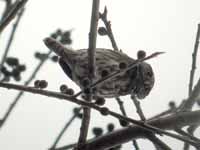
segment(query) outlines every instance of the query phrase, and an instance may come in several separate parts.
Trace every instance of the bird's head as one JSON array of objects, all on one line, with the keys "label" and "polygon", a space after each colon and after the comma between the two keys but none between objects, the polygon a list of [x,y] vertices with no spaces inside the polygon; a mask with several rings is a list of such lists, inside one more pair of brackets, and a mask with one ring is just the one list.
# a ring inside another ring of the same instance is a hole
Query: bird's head
[{"label": "bird's head", "polygon": [[134,94],[140,99],[144,99],[150,92],[154,85],[155,80],[154,77],[154,73],[152,67],[148,64],[144,62],[143,62],[138,65],[136,70],[137,72],[135,79],[135,86],[133,90],[133,94]]}]

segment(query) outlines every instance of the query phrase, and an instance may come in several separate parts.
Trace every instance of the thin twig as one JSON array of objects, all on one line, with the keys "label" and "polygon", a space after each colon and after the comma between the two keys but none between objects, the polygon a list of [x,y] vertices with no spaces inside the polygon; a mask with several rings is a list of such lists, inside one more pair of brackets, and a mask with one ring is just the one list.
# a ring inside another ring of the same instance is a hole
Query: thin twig
[{"label": "thin twig", "polygon": [[74,144],[69,144],[64,146],[52,149],[48,149],[51,150],[66,150],[71,149],[77,146],[77,143],[72,143]]},{"label": "thin twig", "polygon": [[[0,126],[0,129],[6,121],[10,115],[11,113],[14,109],[19,101],[21,97],[24,93],[24,91],[20,91],[17,96],[16,96],[14,100],[10,105],[5,114],[2,120],[3,120],[3,122]],[[31,82],[35,77],[38,72],[48,58],[52,51],[50,50],[47,54],[45,58],[41,60],[37,67],[36,67],[31,75],[25,83],[24,85],[26,86],[31,83]]]},{"label": "thin twig", "polygon": [[142,121],[145,121],[146,119],[142,110],[141,105],[140,107],[140,103],[133,94],[132,96],[131,94],[131,99],[132,99],[134,104],[136,108],[136,112],[137,112],[139,116]]},{"label": "thin twig", "polygon": [[[192,137],[194,135],[194,131],[200,126],[198,125],[191,125],[193,126],[189,126],[187,130],[188,131],[188,135],[189,133]],[[189,150],[190,145],[186,143],[185,142],[183,150]]]},{"label": "thin twig", "polygon": [[74,114],[65,125],[56,138],[53,144],[50,149],[51,150],[55,150],[56,147],[61,138],[71,124],[75,119],[77,117],[77,113],[81,111],[82,107],[81,107],[76,111],[78,112]]},{"label": "thin twig", "polygon": [[[197,28],[196,38],[195,42],[194,49],[192,56],[192,65],[190,73],[189,87],[188,92],[188,97],[190,97],[192,93],[193,86],[193,82],[195,73],[196,65],[196,60],[199,43],[200,35],[200,24],[198,24],[198,30]],[[189,150],[189,145],[190,144],[186,143],[184,145],[184,150]],[[182,109],[186,108],[186,104],[185,107]]]},{"label": "thin twig", "polygon": [[[0,66],[0,70],[2,68],[7,57],[8,53],[10,49],[10,47],[13,41],[16,31],[17,28],[21,18],[23,14],[25,9],[23,8],[22,8],[18,15],[16,22],[13,24],[13,28],[12,29],[11,34],[8,41],[3,55],[1,61]],[[0,72],[0,77],[1,75],[1,70]]]},{"label": "thin twig", "polygon": [[[150,134],[147,134],[148,139],[154,144],[156,148],[164,150],[171,150],[171,148],[161,140],[154,135],[153,133],[148,133]],[[143,111],[140,105],[140,102],[136,99],[135,94],[134,96],[132,93],[131,98],[133,101],[136,108],[137,112],[139,116],[142,121],[146,121],[146,119],[144,115]]]},{"label": "thin twig", "polygon": [[190,73],[189,89],[188,94],[190,96],[192,92],[193,84],[194,77],[195,73],[196,65],[196,60],[199,43],[200,33],[200,24],[198,24],[198,29],[196,34],[196,38],[195,42],[194,49],[192,56],[192,65]]},{"label": "thin twig", "polygon": [[134,140],[132,141],[134,146],[135,150],[140,150],[139,146],[136,140]]},{"label": "thin twig", "polygon": [[5,8],[2,16],[1,17],[1,22],[5,16],[6,16],[10,9],[12,5],[12,1],[10,0],[7,0],[3,1],[7,4],[5,4]]},{"label": "thin twig", "polygon": [[190,96],[187,100],[183,101],[183,106],[181,107],[179,111],[190,111],[195,103],[197,99],[200,94],[200,77],[197,83],[192,91],[191,95]]},{"label": "thin twig", "polygon": [[176,128],[175,131],[180,134],[189,138],[200,143],[200,139],[193,136],[189,134],[183,130],[179,128]]},{"label": "thin twig", "polygon": [[124,116],[127,116],[123,103],[123,101],[118,97],[115,98],[118,103],[120,110]]},{"label": "thin twig", "polygon": [[169,146],[157,137],[153,134],[149,133],[151,134],[147,134],[148,139],[152,142],[157,150],[172,150]]},{"label": "thin twig", "polygon": [[[106,114],[115,117],[115,118],[124,120],[132,123],[149,132],[149,131],[158,134],[163,134],[167,136],[175,138],[188,143],[194,146],[199,146],[198,143],[197,143],[192,140],[179,135],[168,132],[154,126],[159,126],[168,127],[168,129],[173,129],[177,125],[181,127],[183,126],[195,124],[199,124],[200,122],[200,111],[188,112],[181,112],[180,114],[172,115],[165,118],[165,121],[172,121],[167,123],[162,121],[154,122],[154,125],[150,125],[151,123],[135,120],[131,118],[123,116],[115,112],[111,111],[107,108],[98,106],[93,103],[85,101],[80,100],[76,98],[73,96],[68,96],[68,95],[56,92],[38,89],[37,88],[19,85],[8,83],[4,83],[0,82],[0,87],[11,89],[20,90],[32,93],[53,97],[60,99],[63,99],[83,106],[92,108],[100,112],[104,111],[106,108]],[[176,119],[175,124],[173,120],[173,119]],[[160,121],[164,118],[159,118]],[[156,120],[155,119],[150,121],[152,122]],[[183,118],[186,117],[188,118]]]},{"label": "thin twig", "polygon": [[[97,29],[99,17],[99,5],[100,1],[98,0],[93,0],[92,7],[91,23],[90,26],[89,40],[88,55],[88,77],[90,81],[90,83],[93,83],[93,80],[95,76],[95,53],[96,45]],[[90,108],[86,107],[84,107],[83,110],[83,116],[81,125],[79,138],[78,143],[78,148],[79,150],[79,145],[81,145],[85,143],[87,139],[87,136],[89,127],[90,119],[90,115],[91,111]],[[92,100],[92,96],[91,93],[86,96],[87,98],[86,100],[90,102]]]},{"label": "thin twig", "polygon": [[18,0],[14,3],[16,4],[13,4],[12,8],[2,20],[0,23],[0,35],[4,29],[10,22],[17,14],[18,11],[23,8],[25,4],[28,0]]},{"label": "thin twig", "polygon": [[119,50],[114,37],[112,30],[110,21],[107,20],[107,9],[105,6],[104,11],[103,13],[100,13],[100,18],[103,22],[104,23],[107,30],[107,34],[111,42],[112,46],[114,49],[114,50],[118,51]]}]

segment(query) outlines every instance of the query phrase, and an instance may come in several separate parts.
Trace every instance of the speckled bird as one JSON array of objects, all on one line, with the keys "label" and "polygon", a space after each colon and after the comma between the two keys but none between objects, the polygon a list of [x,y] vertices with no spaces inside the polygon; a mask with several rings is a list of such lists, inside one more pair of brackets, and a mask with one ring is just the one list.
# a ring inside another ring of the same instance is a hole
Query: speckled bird
[{"label": "speckled bird", "polygon": [[[95,95],[106,98],[110,98],[122,96],[130,94],[134,94],[138,99],[144,99],[148,95],[152,88],[154,84],[154,74],[151,65],[145,62],[141,62],[135,67],[129,70],[125,71],[114,77],[96,86]],[[88,77],[88,54],[87,49],[73,50],[65,47],[59,42],[52,38],[44,38],[44,42],[49,49],[53,50],[56,54],[60,56],[59,63],[62,68],[67,76],[73,81],[83,90],[85,86],[82,81]],[[108,49],[100,48],[96,48],[95,59],[96,57],[96,68],[95,77],[92,82],[95,82],[101,79],[108,74],[114,73],[118,71],[124,67],[134,63],[135,59],[132,58],[126,55],[125,53]],[[139,54],[138,57],[144,57]]]}]

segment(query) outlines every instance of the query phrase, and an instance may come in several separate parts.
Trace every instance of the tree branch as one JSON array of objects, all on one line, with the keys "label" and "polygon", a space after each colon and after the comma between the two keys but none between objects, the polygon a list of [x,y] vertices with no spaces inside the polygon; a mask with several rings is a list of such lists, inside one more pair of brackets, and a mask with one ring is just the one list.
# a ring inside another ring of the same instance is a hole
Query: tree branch
[{"label": "tree branch", "polygon": [[2,20],[0,23],[0,35],[4,29],[10,22],[17,14],[18,11],[22,8],[23,8],[23,7],[28,0],[18,0],[14,3],[16,4],[13,4],[12,8]]},{"label": "tree branch", "polygon": [[111,26],[111,22],[107,20],[107,9],[105,6],[104,11],[103,13],[100,13],[100,18],[103,22],[106,28],[107,32],[107,34],[111,42],[113,49],[117,51],[119,50],[114,37]]},{"label": "tree branch", "polygon": [[[11,33],[11,34],[8,41],[3,55],[1,61],[0,66],[0,70],[2,68],[7,57],[8,53],[10,49],[10,47],[14,38],[16,31],[17,28],[21,18],[23,14],[25,9],[23,8],[22,8],[18,15],[17,19],[13,26]],[[1,75],[1,70],[0,72],[0,77]]]},{"label": "tree branch", "polygon": [[[175,138],[182,141],[187,142],[192,145],[194,146],[198,146],[197,143],[192,140],[186,138],[182,136],[168,132],[153,126],[159,126],[173,129],[178,126],[182,127],[182,126],[199,124],[200,122],[199,111],[196,111],[196,113],[191,112],[191,114],[186,112],[182,112],[179,114],[172,115],[167,117],[168,120],[172,118],[169,117],[175,118],[177,116],[182,116],[182,114],[183,114],[187,115],[185,117],[187,118],[182,117],[176,118],[175,122],[172,123],[168,122],[166,122],[166,119],[163,125],[163,121],[161,121],[153,122],[155,123],[151,125],[148,123],[154,121],[154,119],[149,121],[149,122],[145,122],[132,119],[133,118],[126,117],[112,111],[105,107],[100,107],[91,102],[83,101],[78,99],[73,96],[68,96],[68,95],[56,92],[38,89],[36,88],[18,85],[13,84],[9,83],[4,83],[0,82],[0,87],[6,88],[10,89],[21,90],[32,93],[34,93],[51,97],[55,97],[55,98],[67,100],[69,101],[83,106],[92,108],[100,112],[101,113],[115,117],[115,118],[124,120],[132,123],[139,126],[141,128],[146,131],[151,132],[157,134],[163,134],[167,136]],[[162,120],[162,118],[158,118],[160,119]]]},{"label": "tree branch", "polygon": [[[24,93],[24,91],[20,91],[10,106],[7,110],[2,120],[2,123],[0,124],[0,128],[2,127],[10,115],[12,111],[13,111],[21,97]],[[50,50],[47,54],[45,59],[42,60],[35,69],[29,78],[25,83],[24,85],[26,86],[31,83],[31,82],[35,77],[37,73],[43,65],[51,53],[52,51]]]},{"label": "tree branch", "polygon": [[198,24],[198,28],[197,32],[196,37],[194,48],[194,50],[192,56],[192,65],[190,73],[189,88],[188,95],[190,96],[192,92],[193,84],[194,77],[195,73],[196,65],[196,60],[199,43],[200,33],[200,24]]},{"label": "tree branch", "polygon": [[[99,15],[99,0],[93,0],[92,9],[91,22],[90,27],[89,40],[88,57],[88,77],[90,81],[90,83],[93,83],[93,80],[95,76],[95,54],[96,44],[97,30]],[[79,140],[78,142],[78,146],[84,144],[86,141],[89,127],[90,119],[90,112],[91,112],[90,108],[86,107],[84,107],[83,110],[83,115],[82,122],[80,130]],[[86,96],[87,98],[86,100],[90,102],[92,99],[92,95],[91,93]]]}]

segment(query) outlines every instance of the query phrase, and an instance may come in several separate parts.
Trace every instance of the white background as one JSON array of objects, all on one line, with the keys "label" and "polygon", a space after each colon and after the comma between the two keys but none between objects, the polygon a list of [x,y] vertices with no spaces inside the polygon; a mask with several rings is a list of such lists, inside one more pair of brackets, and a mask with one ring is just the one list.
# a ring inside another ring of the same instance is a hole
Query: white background
[{"label": "white background", "polygon": [[[167,52],[163,55],[148,61],[154,69],[156,81],[154,88],[148,97],[140,102],[147,118],[167,109],[169,101],[174,100],[179,104],[183,99],[187,98],[188,92],[189,74],[191,66],[192,54],[197,29],[197,25],[200,21],[200,0],[150,0],[101,0],[101,10],[102,12],[105,5],[108,7],[108,17],[111,21],[114,34],[118,47],[130,56],[135,58],[138,50],[143,49],[149,54],[158,51],[163,51]],[[19,25],[16,36],[9,55],[19,57],[21,62],[26,64],[27,68],[27,72],[23,74],[24,81],[27,79],[32,71],[40,61],[34,59],[34,51],[48,52],[48,49],[44,45],[42,40],[53,32],[58,28],[65,29],[74,29],[72,33],[73,42],[72,46],[74,49],[87,48],[91,11],[91,0],[33,0],[29,0],[23,17]],[[18,104],[16,108],[0,132],[0,144],[1,149],[8,150],[16,149],[25,150],[43,150],[50,147],[60,130],[71,116],[74,105],[69,102],[57,100],[52,98],[30,94],[25,94]],[[68,79],[59,66],[59,65],[48,61],[37,75],[35,79],[45,79],[49,82],[48,90],[53,90],[58,91],[61,84],[65,83],[72,87],[78,91],[78,87]],[[12,90],[0,89],[0,114],[3,115],[17,93],[18,92]],[[80,120],[76,120],[71,126],[59,144],[60,146],[77,141],[79,133]],[[101,126],[106,129],[107,123],[111,122],[116,123],[116,126],[120,127],[118,121],[110,117],[103,117],[94,111],[92,111],[92,115],[91,126]],[[129,116],[138,119],[134,106],[128,96],[123,98]],[[1,47],[0,54],[2,55],[13,21],[2,34],[0,40]],[[107,37],[98,37],[97,43],[97,47],[112,48],[110,42]],[[182,143],[169,138],[163,138],[172,148],[177,150],[182,149]],[[138,140],[141,150],[145,149],[152,150],[154,149],[150,142],[143,140]],[[110,100],[105,103],[110,109],[119,112],[119,109],[114,100]],[[129,150],[133,149],[130,143],[122,149]],[[199,54],[198,52],[197,67],[197,71],[199,68]],[[1,0],[0,5],[0,10],[3,10],[3,3]],[[199,77],[199,70],[195,77],[195,82]],[[90,131],[90,138],[92,136]]]}]

